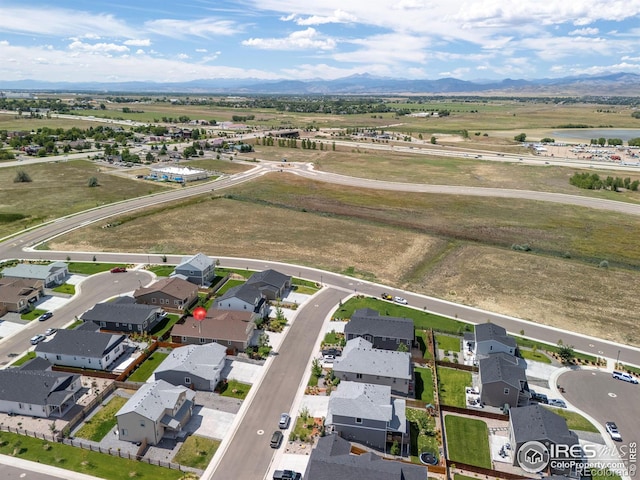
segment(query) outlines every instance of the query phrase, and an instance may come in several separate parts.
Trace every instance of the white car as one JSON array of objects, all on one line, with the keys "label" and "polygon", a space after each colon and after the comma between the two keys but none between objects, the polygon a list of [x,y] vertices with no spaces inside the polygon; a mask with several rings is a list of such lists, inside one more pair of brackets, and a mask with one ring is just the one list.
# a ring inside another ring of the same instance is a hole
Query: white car
[{"label": "white car", "polygon": [[622,441],[622,438],[618,430],[618,429],[617,425],[613,422],[606,422],[605,424],[605,428],[613,440],[618,441]]},{"label": "white car", "polygon": [[396,296],[395,295],[394,300],[393,298],[394,302],[401,304],[406,305],[408,304],[407,300],[402,297]]}]

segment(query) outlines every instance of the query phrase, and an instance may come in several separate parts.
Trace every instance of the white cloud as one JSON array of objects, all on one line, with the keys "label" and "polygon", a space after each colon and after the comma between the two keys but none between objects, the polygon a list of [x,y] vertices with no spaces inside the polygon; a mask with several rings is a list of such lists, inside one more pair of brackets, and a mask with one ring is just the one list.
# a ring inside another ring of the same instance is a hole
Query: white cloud
[{"label": "white cloud", "polygon": [[139,49],[135,51],[136,55],[144,55],[145,53],[145,51],[143,49]]},{"label": "white cloud", "polygon": [[198,53],[207,53],[208,50],[204,48],[198,48],[194,50]]},{"label": "white cloud", "polygon": [[190,58],[189,55],[182,53],[177,55],[177,58],[181,60],[185,60]]},{"label": "white cloud", "polygon": [[150,31],[159,35],[175,38],[183,38],[187,36],[195,36],[205,38],[212,38],[218,36],[229,36],[239,33],[244,30],[233,21],[214,18],[209,17],[195,20],[160,19],[146,22],[145,27]]},{"label": "white cloud", "polygon": [[151,40],[149,39],[133,39],[122,42],[126,45],[130,46],[147,47],[151,45]]},{"label": "white cloud", "polygon": [[130,51],[128,47],[124,45],[119,45],[112,43],[100,43],[92,44],[81,42],[77,40],[69,44],[68,48],[73,51],[79,51],[91,53],[114,52],[122,53]]},{"label": "white cloud", "polygon": [[91,39],[97,39],[103,36],[132,38],[137,36],[135,30],[131,28],[124,22],[109,14],[96,14],[83,11],[64,9],[52,7],[0,7],[0,32],[19,32],[40,35],[56,35],[64,37],[81,37]]},{"label": "white cloud", "polygon": [[342,10],[336,10],[330,15],[326,16],[314,15],[303,18],[299,17],[295,14],[289,15],[286,17],[281,17],[281,20],[286,21],[295,21],[295,23],[301,26],[329,24],[354,23],[358,21],[356,16]]},{"label": "white cloud", "polygon": [[306,50],[310,49],[321,50],[333,50],[336,46],[336,42],[334,39],[321,36],[314,28],[309,27],[305,30],[293,32],[286,37],[280,38],[252,38],[242,41],[242,45],[265,50]]},{"label": "white cloud", "polygon": [[570,32],[569,31],[569,35],[575,36],[576,35],[580,36],[591,35],[596,35],[600,32],[598,28],[583,28],[581,29],[577,29]]}]

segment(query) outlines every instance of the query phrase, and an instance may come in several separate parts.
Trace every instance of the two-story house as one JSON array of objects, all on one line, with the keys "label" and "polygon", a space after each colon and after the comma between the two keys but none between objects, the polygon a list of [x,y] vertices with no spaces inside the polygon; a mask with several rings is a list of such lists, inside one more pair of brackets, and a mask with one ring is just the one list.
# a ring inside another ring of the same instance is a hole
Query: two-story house
[{"label": "two-story house", "polygon": [[179,275],[185,278],[190,282],[200,286],[207,286],[215,277],[215,261],[209,257],[201,253],[188,257],[183,257],[180,264],[174,269],[173,275]]},{"label": "two-story house", "polygon": [[221,375],[226,363],[226,348],[218,343],[210,343],[201,345],[190,345],[173,349],[170,353],[154,372],[155,380],[163,380],[173,385],[180,385],[200,391],[214,391],[221,379]]},{"label": "two-story house", "polygon": [[493,323],[484,323],[475,325],[474,336],[474,340],[471,346],[477,360],[484,356],[494,353],[498,353],[502,352],[511,355],[516,355],[517,347],[515,339],[507,335],[506,329]]},{"label": "two-story house", "polygon": [[350,381],[389,386],[393,394],[406,396],[413,392],[413,370],[410,353],[406,352],[378,349],[374,349],[372,343],[360,337],[348,341],[341,355],[334,360],[333,367],[334,375],[343,381]]},{"label": "two-story house", "polygon": [[405,399],[391,397],[391,388],[387,386],[344,381],[340,383],[329,399],[328,410],[326,424],[330,426],[331,430],[338,433],[344,439],[355,442],[386,452],[387,446],[397,441],[404,456],[409,443],[409,428],[405,413],[406,409],[406,403]]},{"label": "two-story house", "polygon": [[183,386],[174,386],[163,380],[150,383],[145,383],[127,402],[116,414],[119,436],[120,440],[132,442],[145,442],[150,445],[156,445],[165,436],[179,437],[183,435],[182,431],[192,415],[195,392]]},{"label": "two-story house", "polygon": [[526,363],[520,358],[504,353],[492,353],[481,358],[479,362],[479,372],[478,379],[480,391],[480,399],[484,404],[496,407],[503,407],[506,403],[511,407],[528,405],[531,396],[526,376]]},{"label": "two-story house", "polygon": [[378,311],[368,308],[364,308],[355,311],[352,315],[344,330],[346,341],[361,337],[372,343],[374,349],[398,350],[401,343],[405,345],[407,351],[411,351],[415,341],[414,323],[412,319],[399,317],[381,316]]}]

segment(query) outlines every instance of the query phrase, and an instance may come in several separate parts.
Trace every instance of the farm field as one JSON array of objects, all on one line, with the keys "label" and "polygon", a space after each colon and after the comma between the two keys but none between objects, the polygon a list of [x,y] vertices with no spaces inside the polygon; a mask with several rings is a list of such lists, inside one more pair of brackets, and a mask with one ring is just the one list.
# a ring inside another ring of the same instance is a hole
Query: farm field
[{"label": "farm field", "polygon": [[[49,248],[118,251],[124,249],[141,252],[186,254],[196,251],[223,256],[242,256],[257,249],[265,259],[308,265],[392,285],[454,301],[563,328],[630,343],[637,341],[631,334],[635,320],[633,313],[640,303],[632,290],[618,287],[637,283],[640,263],[640,247],[635,240],[640,224],[640,219],[580,208],[532,202],[416,194],[405,194],[338,187],[280,174],[274,174],[217,195],[202,197],[197,201],[130,214],[120,219],[123,223],[116,228],[102,229],[100,224],[84,228],[50,242]],[[172,228],[185,218],[198,225],[214,223],[227,226],[216,230],[216,248],[196,232]],[[515,244],[529,244],[532,251],[518,251],[511,248]],[[380,262],[380,252],[389,252],[394,261]],[[610,268],[598,267],[606,258]]]}]

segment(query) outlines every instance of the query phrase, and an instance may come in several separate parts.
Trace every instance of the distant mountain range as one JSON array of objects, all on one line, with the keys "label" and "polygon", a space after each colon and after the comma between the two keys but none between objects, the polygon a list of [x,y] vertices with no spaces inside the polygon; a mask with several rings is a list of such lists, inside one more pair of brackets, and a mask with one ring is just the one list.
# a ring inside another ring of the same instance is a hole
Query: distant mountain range
[{"label": "distant mountain range", "polygon": [[175,83],[133,82],[110,83],[98,82],[50,82],[38,80],[0,81],[0,91],[64,91],[106,93],[171,94],[199,94],[256,95],[260,94],[279,95],[397,95],[410,94],[436,95],[440,94],[451,95],[471,94],[505,96],[547,95],[576,96],[640,96],[640,75],[629,73],[613,73],[607,75],[577,76],[549,79],[528,80],[506,79],[499,81],[466,81],[453,78],[442,78],[434,80],[412,80],[371,76],[367,74],[355,75],[333,80],[311,80],[307,81],[287,80],[266,81],[257,79],[206,79]]}]

